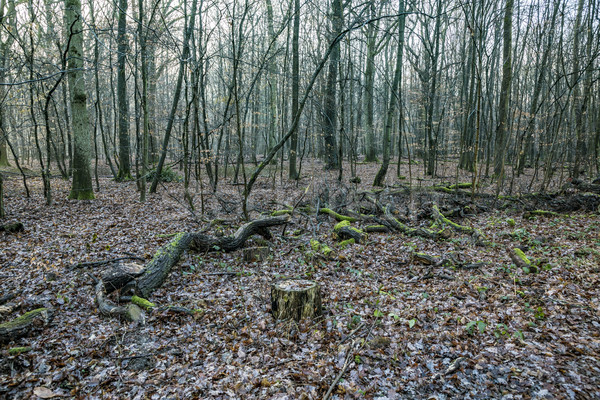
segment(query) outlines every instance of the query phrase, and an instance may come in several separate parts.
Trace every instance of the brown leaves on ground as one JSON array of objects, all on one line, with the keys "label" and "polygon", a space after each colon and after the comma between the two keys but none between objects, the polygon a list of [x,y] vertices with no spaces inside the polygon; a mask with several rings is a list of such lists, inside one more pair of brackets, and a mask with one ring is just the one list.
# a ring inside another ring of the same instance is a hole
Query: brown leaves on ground
[{"label": "brown leaves on ground", "polygon": [[[193,315],[163,309],[148,314],[143,325],[99,317],[93,298],[93,287],[87,273],[99,276],[103,268],[70,269],[76,263],[134,255],[147,259],[176,232],[222,229],[227,235],[239,226],[239,187],[226,185],[215,195],[204,192],[205,214],[186,211],[181,184],[170,184],[141,204],[134,183],[119,184],[103,178],[96,201],[67,201],[68,182],[53,181],[55,205],[46,207],[41,196],[41,182],[32,180],[35,196],[26,200],[17,181],[6,182],[6,202],[9,219],[25,223],[25,233],[0,233],[0,293],[16,292],[18,296],[10,303],[22,305],[10,315],[1,315],[1,323],[35,305],[49,305],[57,311],[52,324],[37,336],[20,339],[0,347],[0,397],[151,398],[240,398],[317,399],[323,396],[351,354],[350,364],[334,391],[333,398],[600,398],[600,278],[600,222],[597,215],[523,218],[521,213],[491,211],[458,221],[480,229],[492,243],[480,248],[460,233],[439,242],[389,233],[370,234],[365,243],[339,249],[330,233],[335,223],[330,217],[297,214],[283,236],[281,227],[274,230],[273,251],[264,262],[244,263],[241,253],[186,254],[163,285],[149,300],[160,306],[181,306],[195,311]],[[270,313],[269,289],[272,282],[283,277],[312,278],[321,284],[325,316],[320,322],[275,322]],[[335,178],[328,181],[285,182],[272,189],[270,178],[258,183],[251,207],[254,213],[284,208],[283,204],[294,205],[310,183],[306,198],[315,208],[325,186],[335,187]],[[464,262],[483,262],[479,268],[469,269],[424,265],[413,260],[414,251],[446,257],[454,252]],[[511,263],[507,250],[519,246],[541,266],[539,274],[526,274]],[[309,242],[312,237],[329,246],[338,254],[334,260],[314,256]],[[9,356],[9,348],[30,345],[33,351]],[[335,203],[340,192],[330,189],[328,203]],[[227,207],[237,207],[237,214],[226,214]],[[354,195],[349,184],[345,201]],[[241,273],[219,275],[210,273],[230,271]],[[194,200],[200,209],[200,193]]]}]

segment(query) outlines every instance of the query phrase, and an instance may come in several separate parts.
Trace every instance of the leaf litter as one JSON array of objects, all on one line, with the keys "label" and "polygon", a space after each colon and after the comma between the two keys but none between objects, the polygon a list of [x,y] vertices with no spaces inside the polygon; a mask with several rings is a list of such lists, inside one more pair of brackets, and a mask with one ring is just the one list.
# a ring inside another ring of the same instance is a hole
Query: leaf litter
[{"label": "leaf litter", "polygon": [[[389,233],[371,233],[365,242],[340,249],[331,234],[336,221],[328,216],[296,215],[289,227],[274,229],[271,254],[264,262],[244,263],[241,252],[197,254],[188,251],[150,300],[157,305],[181,306],[195,311],[192,315],[165,311],[149,311],[141,324],[100,317],[94,304],[92,283],[87,273],[98,275],[104,267],[72,268],[75,264],[132,255],[147,259],[176,232],[223,229],[229,235],[242,223],[239,212],[230,212],[239,197],[236,186],[225,186],[216,194],[205,194],[205,213],[192,215],[182,204],[183,190],[176,184],[166,184],[160,193],[139,204],[135,183],[119,184],[104,178],[95,201],[67,201],[68,182],[54,181],[55,205],[45,207],[39,181],[31,180],[35,195],[26,199],[16,181],[6,182],[6,201],[9,219],[25,223],[25,232],[13,234],[0,233],[0,292],[18,294],[12,302],[21,306],[10,315],[0,315],[2,323],[39,304],[56,309],[54,320],[43,332],[0,345],[0,397],[13,398],[216,398],[321,399],[349,359],[347,369],[335,387],[332,398],[435,398],[440,399],[463,398],[600,398],[599,246],[600,222],[596,214],[528,218],[510,210],[485,212],[460,221],[481,230],[492,245],[477,247],[460,234],[438,241]],[[325,316],[319,321],[274,321],[270,313],[270,284],[285,278],[316,280],[321,286]],[[315,187],[334,186],[332,176],[328,182],[278,183],[277,189],[261,180],[252,203],[255,218],[301,197],[308,184],[313,185],[307,198],[316,208],[319,194]],[[483,265],[474,269],[422,265],[413,258],[414,251],[442,257],[452,253]],[[507,251],[516,246],[525,246],[528,258],[544,261],[539,274],[526,274],[512,264]],[[334,258],[314,257],[309,240],[316,239],[334,249]],[[8,349],[28,345],[32,351],[10,356]],[[208,275],[226,271],[242,271],[236,274]]]}]

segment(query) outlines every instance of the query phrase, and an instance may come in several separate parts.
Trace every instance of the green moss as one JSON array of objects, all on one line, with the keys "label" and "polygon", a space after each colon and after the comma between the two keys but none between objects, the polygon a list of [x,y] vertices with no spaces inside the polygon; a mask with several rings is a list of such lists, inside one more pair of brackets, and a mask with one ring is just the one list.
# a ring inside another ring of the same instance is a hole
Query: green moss
[{"label": "green moss", "polygon": [[332,250],[329,246],[325,245],[322,245],[321,247],[321,251],[325,256],[329,256],[332,251]]},{"label": "green moss", "polygon": [[4,329],[9,330],[22,327],[28,325],[35,317],[46,314],[48,310],[47,308],[39,308],[28,312],[10,321],[0,324],[0,330]]},{"label": "green moss", "polygon": [[346,220],[344,220],[338,223],[334,226],[334,231],[336,231],[336,232],[345,227],[349,227],[350,226],[350,222]]},{"label": "green moss", "polygon": [[363,231],[357,228],[353,227],[349,227],[349,229],[361,235],[363,234]]},{"label": "green moss", "polygon": [[319,252],[321,248],[321,245],[318,240],[312,239],[311,238],[310,243],[311,247],[313,251],[318,252]]},{"label": "green moss", "polygon": [[356,218],[342,215],[328,208],[322,208],[318,211],[321,213],[325,213],[331,216],[337,220],[340,221],[356,222],[357,220]]},{"label": "green moss", "polygon": [[29,347],[14,347],[9,349],[8,351],[9,355],[17,355],[28,352],[32,350],[32,348],[28,346]]},{"label": "green moss", "polygon": [[86,190],[78,190],[72,189],[69,195],[69,199],[74,200],[93,200],[96,198],[92,189]]},{"label": "green moss", "polygon": [[387,229],[388,228],[384,225],[370,225],[366,227],[366,231],[373,230]]},{"label": "green moss", "polygon": [[531,265],[531,262],[521,249],[517,248],[516,248],[512,251],[514,251],[515,255],[517,255],[522,261],[528,265]]},{"label": "green moss", "polygon": [[136,305],[142,308],[147,310],[151,308],[155,307],[155,304],[143,298],[134,295],[131,299],[131,302]]},{"label": "green moss", "polygon": [[350,239],[345,240],[339,243],[339,244],[342,249],[350,245],[351,245],[355,244],[355,240],[354,238],[350,238]]},{"label": "green moss", "polygon": [[279,216],[290,214],[292,213],[292,211],[291,209],[287,209],[285,210],[277,210],[272,212],[271,215],[272,216],[274,217]]}]

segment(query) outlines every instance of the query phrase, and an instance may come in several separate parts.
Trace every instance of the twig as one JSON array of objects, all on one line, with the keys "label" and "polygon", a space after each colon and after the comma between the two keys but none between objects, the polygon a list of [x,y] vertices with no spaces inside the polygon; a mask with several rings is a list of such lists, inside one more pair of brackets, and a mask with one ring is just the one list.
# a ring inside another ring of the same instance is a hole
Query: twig
[{"label": "twig", "polygon": [[348,352],[342,369],[336,377],[333,382],[330,386],[327,392],[323,398],[323,400],[327,400],[330,398],[333,391],[337,385],[339,381],[349,366],[352,354],[353,354],[352,348],[353,346],[352,345],[348,351]]},{"label": "twig", "polygon": [[365,324],[363,323],[361,323],[357,328],[352,331],[352,332],[342,339],[341,344],[342,344],[354,336],[359,330],[363,328]]}]

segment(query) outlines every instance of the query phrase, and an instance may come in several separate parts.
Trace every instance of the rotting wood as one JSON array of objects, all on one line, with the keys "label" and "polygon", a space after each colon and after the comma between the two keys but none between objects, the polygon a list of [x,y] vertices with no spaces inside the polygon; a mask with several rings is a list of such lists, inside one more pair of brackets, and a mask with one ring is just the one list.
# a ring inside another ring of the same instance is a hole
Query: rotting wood
[{"label": "rotting wood", "polygon": [[320,289],[320,285],[313,281],[298,279],[286,279],[271,284],[271,303],[272,313],[275,319],[292,319],[296,321],[306,318],[315,318],[322,315],[322,310]]},{"label": "rotting wood", "polygon": [[104,288],[104,283],[99,279],[95,287],[95,295],[96,301],[99,311],[102,315],[114,317],[122,317],[131,321],[139,321],[142,317],[142,310],[136,305],[131,303],[124,306],[117,306],[113,304],[106,298],[106,294]]},{"label": "rotting wood", "polygon": [[27,335],[32,331],[44,327],[50,323],[54,314],[52,309],[46,308],[39,308],[28,312],[10,321],[0,324],[0,343],[7,342]]},{"label": "rotting wood", "polygon": [[265,246],[259,246],[255,247],[249,247],[243,249],[243,260],[246,262],[262,262],[266,260],[269,255],[269,247]]},{"label": "rotting wood", "polygon": [[443,215],[436,204],[432,204],[432,215],[434,220],[440,227],[449,226],[453,229],[458,232],[465,233],[471,235],[476,243],[482,245],[486,244],[486,239],[482,232],[475,228],[458,224],[450,220]]},{"label": "rotting wood", "polygon": [[344,241],[350,239],[354,239],[355,243],[360,243],[364,241],[364,233],[359,229],[355,228],[351,226],[349,221],[344,220],[340,222],[334,226],[334,231],[339,241]]},{"label": "rotting wood", "polygon": [[104,283],[106,293],[109,294],[126,286],[129,282],[143,274],[144,267],[142,265],[134,263],[126,263],[124,264],[119,264],[104,273],[101,278]]}]

